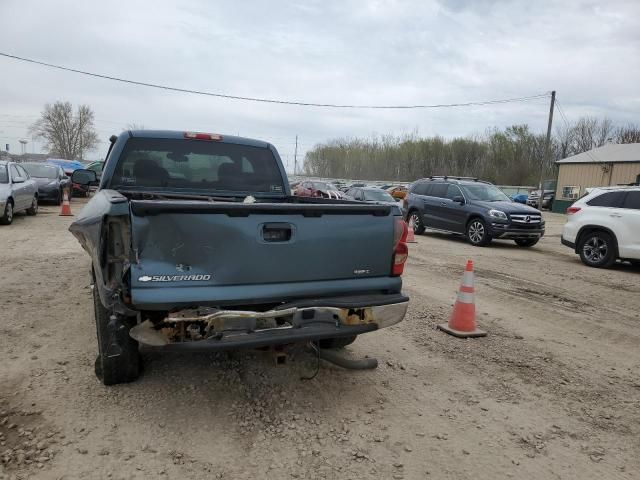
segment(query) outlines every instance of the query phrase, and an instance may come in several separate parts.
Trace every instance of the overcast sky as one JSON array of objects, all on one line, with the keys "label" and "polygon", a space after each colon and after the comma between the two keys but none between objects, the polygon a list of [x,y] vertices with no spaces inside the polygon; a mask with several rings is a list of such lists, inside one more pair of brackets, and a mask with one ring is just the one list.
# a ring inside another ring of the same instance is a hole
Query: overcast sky
[{"label": "overcast sky", "polygon": [[[584,115],[608,116],[617,123],[640,122],[640,1],[538,1],[440,0],[350,2],[345,0],[257,1],[172,0],[104,2],[0,0],[0,48],[2,52],[109,75],[179,87],[238,95],[321,103],[372,104],[435,104],[522,97],[555,90],[568,120]],[[95,111],[97,129],[103,143],[90,157],[104,157],[107,137],[133,123],[148,127],[238,134],[272,141],[292,167],[295,135],[299,135],[300,153],[329,138],[418,131],[422,135],[462,136],[517,123],[528,123],[535,131],[545,131],[549,100],[463,108],[416,110],[340,110],[250,103],[169,92],[97,79],[0,58],[0,144],[10,143],[12,152],[20,152],[19,137],[29,140],[28,151],[34,149],[26,127],[36,119],[44,103],[60,100],[89,104]]]}]

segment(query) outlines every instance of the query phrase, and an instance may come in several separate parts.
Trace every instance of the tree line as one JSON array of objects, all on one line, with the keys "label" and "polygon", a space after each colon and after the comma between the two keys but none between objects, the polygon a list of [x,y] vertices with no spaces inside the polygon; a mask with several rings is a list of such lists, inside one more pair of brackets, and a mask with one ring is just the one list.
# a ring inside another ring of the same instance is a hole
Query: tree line
[{"label": "tree line", "polygon": [[304,174],[321,177],[372,180],[387,180],[410,181],[430,175],[468,176],[481,178],[497,184],[537,185],[541,169],[545,178],[555,178],[556,170],[555,161],[601,146],[607,143],[640,143],[640,126],[631,124],[615,127],[612,121],[606,118],[583,117],[573,123],[564,124],[556,129],[551,139],[549,160],[544,161],[546,134],[532,132],[528,125],[515,125],[503,129],[493,128],[480,135],[447,139],[439,136],[431,137],[420,137],[415,133],[399,136],[390,135],[368,138],[338,138],[317,145],[305,155]]}]

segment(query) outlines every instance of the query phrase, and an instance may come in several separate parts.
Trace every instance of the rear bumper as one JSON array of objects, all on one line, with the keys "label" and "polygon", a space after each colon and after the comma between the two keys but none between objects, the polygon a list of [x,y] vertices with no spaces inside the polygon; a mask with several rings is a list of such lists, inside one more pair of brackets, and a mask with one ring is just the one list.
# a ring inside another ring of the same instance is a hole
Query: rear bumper
[{"label": "rear bumper", "polygon": [[[208,323],[214,331],[206,339],[178,342],[164,342],[160,334],[149,325],[141,324],[131,330],[131,336],[141,343],[156,348],[166,350],[221,350],[239,348],[253,348],[322,340],[328,338],[337,338],[358,335],[390,326],[399,323],[405,317],[409,298],[399,295],[393,299],[394,303],[356,308],[333,307],[334,302],[309,301],[314,306],[304,306],[307,302],[299,302],[299,306],[284,305],[275,310],[267,312],[252,312],[221,311],[206,318],[202,316],[202,321]],[[266,318],[287,318],[286,325],[272,328],[256,329],[256,319],[252,314]]]},{"label": "rear bumper", "polygon": [[[355,295],[378,299],[372,305],[384,298],[388,298],[400,292],[402,285],[401,277],[372,277],[370,278],[263,284],[212,286],[200,286],[191,284],[180,286],[163,284],[147,286],[142,286],[134,281],[131,290],[132,308],[139,310],[157,310],[166,311],[189,307],[194,305],[205,306],[242,306],[254,304],[279,304],[288,302],[315,301],[322,301],[351,298]],[[132,266],[134,280],[139,274],[135,266]]]},{"label": "rear bumper", "polygon": [[576,245],[575,243],[565,239],[564,237],[561,237],[561,241],[562,245],[566,246],[570,248],[575,251],[576,247]]}]

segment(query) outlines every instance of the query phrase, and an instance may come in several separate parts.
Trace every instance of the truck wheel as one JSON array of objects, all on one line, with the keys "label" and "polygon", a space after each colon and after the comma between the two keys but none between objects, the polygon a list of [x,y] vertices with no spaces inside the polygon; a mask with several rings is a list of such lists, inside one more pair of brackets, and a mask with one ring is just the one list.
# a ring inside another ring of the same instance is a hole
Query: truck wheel
[{"label": "truck wheel", "polygon": [[97,287],[93,287],[93,296],[99,354],[95,363],[95,374],[106,385],[112,385],[131,382],[137,379],[141,372],[142,363],[138,349],[138,343],[129,336],[129,331],[131,327],[131,319],[120,316],[111,316],[109,311],[102,305],[97,292]]},{"label": "truck wheel", "polygon": [[323,349],[340,349],[345,347],[353,343],[356,339],[358,335],[353,335],[353,336],[323,339],[319,341],[319,347]]},{"label": "truck wheel", "polygon": [[31,207],[26,210],[27,215],[33,216],[37,215],[38,211],[38,199],[36,195],[32,200],[32,202]]},{"label": "truck wheel", "polygon": [[603,231],[594,231],[581,236],[578,247],[579,254],[582,261],[585,265],[598,268],[606,268],[611,266],[616,260],[615,243],[611,235]]},{"label": "truck wheel", "polygon": [[515,242],[518,246],[523,247],[531,247],[537,244],[539,240],[538,238],[533,238],[535,239],[516,239]]},{"label": "truck wheel", "polygon": [[11,200],[7,200],[5,207],[4,212],[2,216],[0,216],[0,224],[5,225],[9,225],[12,223],[13,219],[13,204]]},{"label": "truck wheel", "polygon": [[485,222],[480,218],[474,218],[467,224],[467,229],[466,236],[470,243],[474,246],[484,246],[488,245],[491,241],[491,237],[488,232],[486,226]]},{"label": "truck wheel", "polygon": [[413,221],[413,226],[414,234],[419,235],[424,234],[426,228],[423,222],[420,213],[416,210],[412,210],[409,215],[409,222]]}]

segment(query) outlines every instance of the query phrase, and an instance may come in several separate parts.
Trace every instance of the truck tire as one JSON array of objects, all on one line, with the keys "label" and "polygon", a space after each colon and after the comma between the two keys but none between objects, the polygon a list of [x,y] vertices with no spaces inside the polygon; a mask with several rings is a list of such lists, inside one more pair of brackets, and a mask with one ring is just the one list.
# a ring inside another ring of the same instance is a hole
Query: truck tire
[{"label": "truck tire", "polygon": [[102,305],[97,292],[97,287],[93,286],[93,295],[99,355],[96,359],[95,366],[96,376],[106,385],[112,385],[131,382],[137,379],[141,372],[142,364],[137,342],[128,335],[133,322],[129,318],[120,316],[112,316],[108,310]]},{"label": "truck tire", "polygon": [[340,349],[345,347],[353,343],[357,339],[357,334],[352,336],[342,337],[335,338],[323,339],[319,341],[319,347],[323,349]]}]

